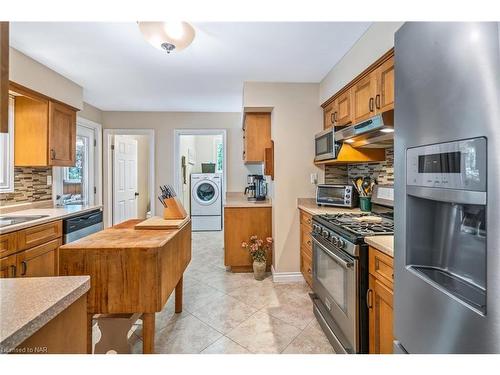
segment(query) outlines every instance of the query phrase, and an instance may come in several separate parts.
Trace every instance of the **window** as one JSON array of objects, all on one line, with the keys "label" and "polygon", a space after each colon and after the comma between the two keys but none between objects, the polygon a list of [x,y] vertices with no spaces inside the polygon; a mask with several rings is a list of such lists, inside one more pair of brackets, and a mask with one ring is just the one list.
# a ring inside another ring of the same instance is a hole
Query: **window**
[{"label": "window", "polygon": [[14,192],[14,98],[9,97],[8,133],[0,133],[0,193]]},{"label": "window", "polygon": [[95,196],[94,183],[94,148],[94,142],[95,136],[94,129],[81,125],[77,125],[76,150],[75,166],[54,169],[58,169],[58,176],[54,179],[58,181],[56,186],[57,198],[59,204],[68,205],[93,204]]}]

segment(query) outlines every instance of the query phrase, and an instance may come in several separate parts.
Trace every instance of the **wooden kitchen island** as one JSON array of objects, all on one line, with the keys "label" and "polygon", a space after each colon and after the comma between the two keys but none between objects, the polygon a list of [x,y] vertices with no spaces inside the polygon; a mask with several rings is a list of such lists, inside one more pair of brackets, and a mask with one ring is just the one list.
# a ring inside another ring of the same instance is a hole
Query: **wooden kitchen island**
[{"label": "wooden kitchen island", "polygon": [[142,220],[130,220],[123,223],[68,244],[59,247],[59,275],[90,275],[90,289],[87,296],[88,328],[89,339],[86,352],[92,353],[92,317],[96,314],[124,314],[141,313],[143,321],[143,353],[154,353],[155,313],[161,311],[175,288],[175,309],[177,313],[182,311],[182,288],[183,274],[191,259],[191,224],[189,220],[181,229],[161,230],[138,230],[133,227]]}]

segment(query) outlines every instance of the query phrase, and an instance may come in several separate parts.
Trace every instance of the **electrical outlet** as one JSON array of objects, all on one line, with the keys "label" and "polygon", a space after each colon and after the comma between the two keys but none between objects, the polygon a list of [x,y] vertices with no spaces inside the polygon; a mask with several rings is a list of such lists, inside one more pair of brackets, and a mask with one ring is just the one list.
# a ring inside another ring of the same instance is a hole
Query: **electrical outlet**
[{"label": "electrical outlet", "polygon": [[310,178],[310,183],[313,184],[317,184],[317,173],[311,173]]},{"label": "electrical outlet", "polygon": [[52,184],[52,176],[48,175],[50,176],[47,176],[47,186],[51,186]]}]

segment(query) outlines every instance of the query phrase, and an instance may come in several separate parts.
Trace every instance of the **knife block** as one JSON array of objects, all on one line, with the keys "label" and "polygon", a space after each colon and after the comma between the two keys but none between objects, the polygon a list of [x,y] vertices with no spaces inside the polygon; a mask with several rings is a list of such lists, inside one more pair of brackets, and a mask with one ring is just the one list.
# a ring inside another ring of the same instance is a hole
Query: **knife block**
[{"label": "knife block", "polygon": [[177,197],[172,197],[174,198],[170,198],[163,200],[166,205],[166,206],[163,213],[163,218],[167,220],[172,219],[183,219],[187,217],[187,214],[183,206],[179,200],[178,201]]}]

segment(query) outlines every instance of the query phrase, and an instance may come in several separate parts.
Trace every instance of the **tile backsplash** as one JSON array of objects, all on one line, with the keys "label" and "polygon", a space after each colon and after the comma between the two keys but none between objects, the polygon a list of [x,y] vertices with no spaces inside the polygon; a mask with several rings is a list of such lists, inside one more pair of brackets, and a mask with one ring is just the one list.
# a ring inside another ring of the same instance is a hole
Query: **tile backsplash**
[{"label": "tile backsplash", "polygon": [[52,200],[52,186],[47,186],[47,177],[52,175],[52,168],[48,167],[16,167],[14,171],[14,193],[0,193],[0,206],[5,206],[18,203],[36,202],[48,200]]},{"label": "tile backsplash", "polygon": [[394,148],[387,148],[385,151],[386,161],[374,163],[367,163],[343,165],[335,166],[337,165],[325,166],[325,183],[330,184],[350,184],[352,179],[359,176],[365,177],[366,175],[376,179],[378,183],[382,185],[394,183],[394,168],[393,164],[394,158]]}]

